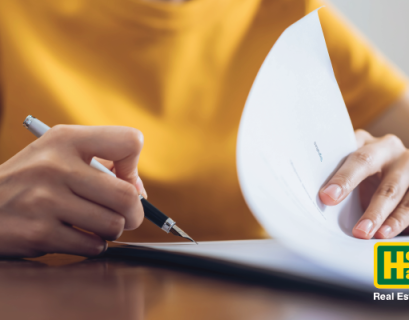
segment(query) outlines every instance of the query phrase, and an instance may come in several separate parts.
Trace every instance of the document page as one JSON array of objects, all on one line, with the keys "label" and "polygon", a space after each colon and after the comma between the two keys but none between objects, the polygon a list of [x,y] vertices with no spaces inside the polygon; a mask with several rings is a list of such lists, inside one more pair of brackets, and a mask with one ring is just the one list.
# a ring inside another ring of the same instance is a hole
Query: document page
[{"label": "document page", "polygon": [[[281,275],[285,275],[289,279],[293,279],[297,278],[341,287],[361,291],[372,291],[373,285],[359,281],[353,281],[349,278],[313,262],[300,255],[296,254],[273,239],[268,239],[264,240],[209,241],[201,242],[197,245],[189,242],[163,243],[126,243],[116,242],[128,246],[119,248],[112,248],[117,255],[139,258],[147,257],[164,262],[178,262],[176,255],[183,255],[183,264],[185,264],[188,258],[190,266],[200,267],[205,265],[204,261],[210,260],[221,263],[227,262],[231,264],[238,265],[247,270],[258,273],[262,272],[266,277],[270,274],[274,276]],[[148,249],[152,250],[147,256],[143,249]],[[171,253],[173,256],[164,256],[164,252]]]},{"label": "document page", "polygon": [[[239,132],[237,150],[238,175],[243,194],[250,209],[269,234],[291,250],[327,268],[357,281],[373,282],[373,258],[374,244],[382,240],[360,240],[352,237],[352,228],[362,214],[357,190],[339,205],[332,207],[321,204],[318,195],[319,190],[343,162],[350,153],[356,150],[355,136],[347,110],[334,75],[317,11],[314,11],[288,28],[281,36],[270,52],[262,66],[253,85],[242,116]],[[399,241],[408,241],[407,236]]]}]

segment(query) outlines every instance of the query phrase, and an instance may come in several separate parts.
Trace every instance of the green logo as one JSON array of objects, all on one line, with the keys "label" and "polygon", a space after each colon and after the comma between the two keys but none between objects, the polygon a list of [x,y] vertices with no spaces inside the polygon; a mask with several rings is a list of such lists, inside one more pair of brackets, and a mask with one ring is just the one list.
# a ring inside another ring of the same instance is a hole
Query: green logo
[{"label": "green logo", "polygon": [[374,248],[374,283],[375,287],[384,289],[401,288],[409,288],[409,243],[392,243],[382,242],[376,244]]}]

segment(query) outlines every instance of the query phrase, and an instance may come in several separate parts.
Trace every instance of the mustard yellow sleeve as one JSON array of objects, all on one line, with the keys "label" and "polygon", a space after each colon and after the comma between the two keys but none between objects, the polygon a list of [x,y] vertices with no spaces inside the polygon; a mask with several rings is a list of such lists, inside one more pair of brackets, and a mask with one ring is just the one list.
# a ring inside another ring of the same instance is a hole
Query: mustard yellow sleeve
[{"label": "mustard yellow sleeve", "polygon": [[325,38],[335,75],[350,115],[354,128],[361,128],[365,126],[375,119],[381,114],[404,93],[407,85],[407,79],[397,70],[358,33],[350,24],[326,4],[318,0],[306,0],[306,14],[324,5],[327,6],[319,10],[319,14]]}]

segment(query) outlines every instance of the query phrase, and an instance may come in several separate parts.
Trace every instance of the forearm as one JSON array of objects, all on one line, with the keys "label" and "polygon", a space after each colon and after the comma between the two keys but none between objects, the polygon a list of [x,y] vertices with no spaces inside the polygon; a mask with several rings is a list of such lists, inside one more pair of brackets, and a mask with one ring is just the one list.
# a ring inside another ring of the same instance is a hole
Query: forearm
[{"label": "forearm", "polygon": [[366,127],[365,129],[374,136],[377,137],[383,136],[387,134],[394,134],[400,138],[407,148],[409,147],[409,88],[406,93],[400,98],[378,118]]}]

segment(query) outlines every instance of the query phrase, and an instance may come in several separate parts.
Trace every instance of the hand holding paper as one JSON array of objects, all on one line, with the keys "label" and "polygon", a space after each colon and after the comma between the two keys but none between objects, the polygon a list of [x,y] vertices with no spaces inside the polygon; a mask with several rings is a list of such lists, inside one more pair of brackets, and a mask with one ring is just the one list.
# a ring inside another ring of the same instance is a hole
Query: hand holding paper
[{"label": "hand holding paper", "polygon": [[407,228],[409,221],[409,212],[407,205],[409,198],[407,192],[409,185],[409,160],[408,153],[402,142],[396,136],[390,135],[380,138],[374,138],[367,131],[357,130],[356,135],[359,149],[350,155],[342,166],[320,192],[320,198],[326,205],[336,205],[345,199],[349,193],[359,186],[361,203],[366,210],[353,229],[353,235],[358,238],[369,239],[373,237],[381,239],[394,237]]}]

